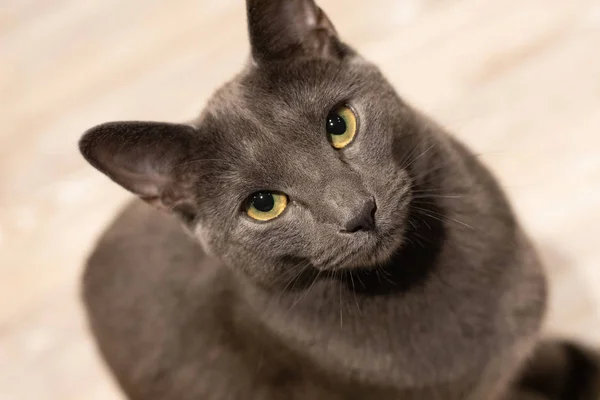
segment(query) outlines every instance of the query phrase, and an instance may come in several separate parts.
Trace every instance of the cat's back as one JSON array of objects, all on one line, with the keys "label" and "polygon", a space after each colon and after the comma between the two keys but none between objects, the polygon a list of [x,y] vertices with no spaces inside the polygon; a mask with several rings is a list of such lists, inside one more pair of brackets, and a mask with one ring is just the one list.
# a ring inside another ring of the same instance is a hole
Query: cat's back
[{"label": "cat's back", "polygon": [[128,394],[139,394],[140,387],[135,383],[164,375],[174,360],[167,360],[174,354],[181,354],[179,335],[186,331],[186,326],[190,321],[208,327],[215,324],[213,313],[206,312],[207,305],[214,302],[214,298],[222,295],[227,280],[221,276],[224,272],[214,260],[205,255],[201,247],[188,236],[173,217],[155,210],[141,201],[135,201],[128,205],[102,236],[88,260],[82,282],[82,293],[90,325],[103,356]]}]

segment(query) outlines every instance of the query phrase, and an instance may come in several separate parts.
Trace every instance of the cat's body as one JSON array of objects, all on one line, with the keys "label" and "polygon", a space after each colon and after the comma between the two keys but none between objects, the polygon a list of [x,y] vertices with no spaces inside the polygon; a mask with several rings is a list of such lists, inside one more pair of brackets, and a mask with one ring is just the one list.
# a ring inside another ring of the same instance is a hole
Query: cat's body
[{"label": "cat's body", "polygon": [[[381,399],[432,399],[493,398],[491,394],[504,388],[531,347],[538,328],[544,301],[544,282],[536,259],[522,234],[508,216],[507,227],[514,239],[506,250],[503,245],[478,252],[460,267],[478,269],[483,257],[496,259],[487,263],[489,270],[469,276],[470,282],[463,282],[454,265],[442,261],[459,257],[452,248],[443,249],[435,267],[439,275],[433,280],[394,295],[374,296],[353,293],[336,280],[320,280],[307,291],[276,293],[272,299],[260,295],[219,262],[205,255],[200,246],[186,234],[174,218],[137,201],[129,206],[103,238],[90,260],[85,279],[85,293],[92,316],[92,328],[101,339],[100,348],[128,394],[135,399]],[[449,235],[466,234],[474,248],[480,246],[486,218],[481,217],[448,227]],[[517,246],[524,249],[522,260],[502,255]],[[469,291],[477,291],[477,302],[472,302]],[[416,390],[412,385],[420,380],[424,388]],[[429,268],[424,265],[399,266],[407,268]]]},{"label": "cat's body", "polygon": [[[173,211],[177,219],[136,200],[123,212],[101,240],[88,263],[84,281],[84,295],[92,327],[103,355],[127,395],[134,400],[263,399],[550,400],[571,398],[556,390],[525,393],[529,380],[518,378],[538,339],[546,302],[545,279],[536,255],[493,177],[467,149],[402,101],[376,69],[339,41],[330,23],[311,1],[248,1],[253,61],[242,73],[215,95],[202,115],[190,125],[147,123],[111,123],[92,129],[81,142],[82,152],[93,165],[152,205]],[[258,193],[281,205],[278,215],[252,208]],[[344,132],[326,133],[322,122],[339,123],[342,114]],[[346,142],[338,140],[351,128],[357,128]],[[556,378],[566,368],[556,368]]]}]

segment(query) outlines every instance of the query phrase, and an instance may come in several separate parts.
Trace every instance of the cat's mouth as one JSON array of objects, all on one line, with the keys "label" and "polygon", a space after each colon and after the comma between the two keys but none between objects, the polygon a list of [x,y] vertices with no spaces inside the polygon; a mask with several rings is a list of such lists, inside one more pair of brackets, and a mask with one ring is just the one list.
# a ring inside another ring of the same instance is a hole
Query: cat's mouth
[{"label": "cat's mouth", "polygon": [[390,228],[386,229],[378,228],[371,232],[363,232],[357,233],[351,242],[337,248],[334,254],[315,264],[316,268],[323,271],[334,271],[373,267],[386,263],[403,245],[403,228],[399,227],[395,229]]}]

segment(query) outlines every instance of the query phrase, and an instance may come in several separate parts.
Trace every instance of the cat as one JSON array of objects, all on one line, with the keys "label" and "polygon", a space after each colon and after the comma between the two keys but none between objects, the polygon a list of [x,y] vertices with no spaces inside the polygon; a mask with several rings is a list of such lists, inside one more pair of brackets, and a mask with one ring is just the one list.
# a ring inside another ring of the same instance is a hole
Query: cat
[{"label": "cat", "polygon": [[79,143],[81,153],[91,165],[137,196],[106,231],[89,258],[83,280],[83,295],[89,321],[101,354],[127,397],[133,400],[262,399],[454,399],[527,400],[592,399],[597,393],[598,360],[583,347],[561,342],[541,342],[540,332],[546,310],[546,279],[533,246],[519,224],[495,178],[464,145],[397,95],[378,68],[341,40],[326,14],[311,0],[247,0],[247,13],[251,55],[244,69],[215,93],[200,116],[190,123],[114,122],[88,129]]}]

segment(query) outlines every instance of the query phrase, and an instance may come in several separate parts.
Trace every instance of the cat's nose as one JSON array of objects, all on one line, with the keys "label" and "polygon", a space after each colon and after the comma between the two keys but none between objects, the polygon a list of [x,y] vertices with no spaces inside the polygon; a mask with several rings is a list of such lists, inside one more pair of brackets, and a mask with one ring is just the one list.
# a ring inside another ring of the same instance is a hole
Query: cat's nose
[{"label": "cat's nose", "polygon": [[374,200],[370,199],[368,201],[362,202],[352,215],[352,217],[345,223],[344,227],[343,232],[348,233],[354,233],[360,231],[372,231],[375,227],[375,213],[377,208]]}]

